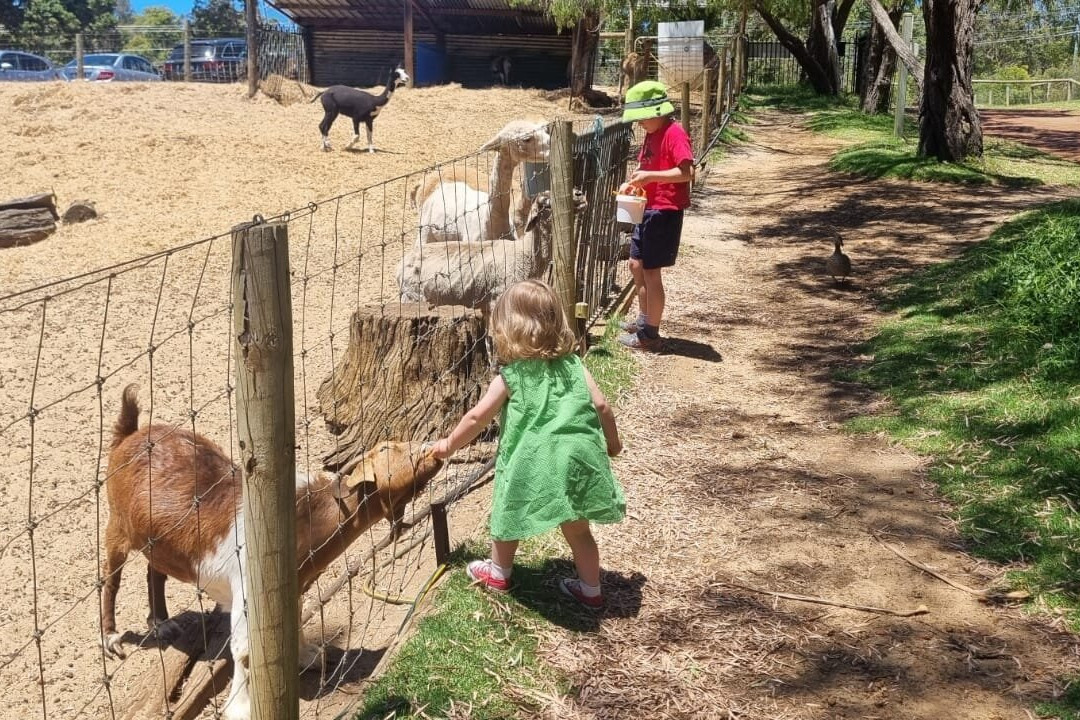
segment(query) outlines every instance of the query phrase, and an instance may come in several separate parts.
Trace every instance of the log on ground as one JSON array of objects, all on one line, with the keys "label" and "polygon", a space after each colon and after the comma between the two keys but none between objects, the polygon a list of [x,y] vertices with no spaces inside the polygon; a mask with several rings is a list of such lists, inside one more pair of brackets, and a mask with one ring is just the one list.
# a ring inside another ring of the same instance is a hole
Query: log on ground
[{"label": "log on ground", "polygon": [[325,456],[326,467],[338,468],[380,440],[433,440],[450,431],[463,413],[479,400],[492,375],[484,337],[482,318],[478,312],[457,306],[428,308],[425,304],[402,304],[398,306],[362,308],[354,313],[350,326],[349,346],[341,360],[319,388],[317,398],[330,432],[339,436],[336,449]]},{"label": "log on ground", "polygon": [[9,209],[0,209],[0,248],[5,248],[31,244],[41,240],[56,231],[56,223],[52,213],[47,208],[11,208]]}]

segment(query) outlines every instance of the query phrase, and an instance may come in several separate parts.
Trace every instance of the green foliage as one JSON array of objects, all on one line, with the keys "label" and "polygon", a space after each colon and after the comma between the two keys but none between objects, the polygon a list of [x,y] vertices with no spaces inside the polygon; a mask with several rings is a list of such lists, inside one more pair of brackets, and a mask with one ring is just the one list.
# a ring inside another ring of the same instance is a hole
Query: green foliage
[{"label": "green foliage", "polygon": [[1009,578],[1013,586],[1028,589],[1046,606],[1061,607],[1075,627],[1080,627],[1080,585],[1076,572],[1080,558],[1080,415],[1075,394],[1080,375],[1080,261],[1075,249],[1080,238],[1080,201],[1066,201],[1014,219],[958,261],[942,264],[905,278],[889,291],[886,308],[898,314],[862,351],[874,358],[869,366],[851,376],[890,396],[898,412],[892,417],[858,419],[851,427],[864,431],[882,431],[937,460],[929,473],[955,505],[960,528],[976,553],[1000,562],[1019,563]]},{"label": "green foliage", "polygon": [[219,36],[244,35],[246,25],[243,8],[237,6],[236,0],[195,0],[192,12],[192,28],[197,35],[214,37]]},{"label": "green foliage", "polygon": [[[125,33],[123,39],[123,49],[128,52],[139,54],[154,62],[160,62],[165,60],[170,48],[182,42],[182,32],[156,32],[154,33]],[[152,6],[144,9],[142,13],[134,17],[133,24],[140,26],[165,27],[176,27],[182,21],[169,8],[162,6]]]}]

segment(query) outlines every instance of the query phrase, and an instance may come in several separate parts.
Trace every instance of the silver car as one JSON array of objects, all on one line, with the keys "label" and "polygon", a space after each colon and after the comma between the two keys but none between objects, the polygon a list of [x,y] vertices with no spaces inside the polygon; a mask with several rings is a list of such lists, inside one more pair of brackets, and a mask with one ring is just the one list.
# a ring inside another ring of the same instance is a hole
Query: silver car
[{"label": "silver car", "polygon": [[[149,61],[141,56],[122,53],[95,53],[84,55],[84,63],[83,78],[89,81],[111,82],[130,81],[161,81],[161,76]],[[63,67],[64,76],[70,80],[77,78],[77,61],[73,60]]]},{"label": "silver car", "polygon": [[0,50],[0,81],[41,81],[62,80],[66,79],[60,69],[56,67],[46,58],[22,51],[6,50]]}]

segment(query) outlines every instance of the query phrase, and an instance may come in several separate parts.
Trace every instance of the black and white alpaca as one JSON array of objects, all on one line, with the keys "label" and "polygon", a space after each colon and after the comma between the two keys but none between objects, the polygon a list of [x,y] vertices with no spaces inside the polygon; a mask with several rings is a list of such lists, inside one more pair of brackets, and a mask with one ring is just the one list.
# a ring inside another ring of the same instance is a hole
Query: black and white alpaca
[{"label": "black and white alpaca", "polygon": [[510,85],[511,62],[510,58],[504,55],[500,55],[493,58],[490,65],[491,71],[496,84],[506,86]]},{"label": "black and white alpaca", "polygon": [[377,96],[345,85],[335,85],[325,89],[313,97],[309,102],[314,102],[315,98],[320,98],[324,111],[324,117],[319,126],[322,137],[322,146],[325,151],[330,151],[328,133],[333,123],[340,113],[352,119],[354,136],[345,149],[351,149],[359,138],[359,125],[362,121],[366,127],[369,153],[375,151],[372,138],[373,120],[387,103],[396,88],[409,82],[409,76],[400,66],[391,71],[383,92]]}]

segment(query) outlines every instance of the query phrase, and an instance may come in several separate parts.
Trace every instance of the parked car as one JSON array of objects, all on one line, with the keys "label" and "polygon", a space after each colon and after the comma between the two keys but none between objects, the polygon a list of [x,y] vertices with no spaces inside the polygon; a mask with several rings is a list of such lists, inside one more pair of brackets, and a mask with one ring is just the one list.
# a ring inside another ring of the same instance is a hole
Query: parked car
[{"label": "parked car", "polygon": [[[194,39],[190,42],[191,54],[191,79],[195,81],[214,82],[234,82],[246,76],[247,47],[245,38]],[[181,43],[172,49],[162,67],[165,80],[184,80],[184,47]]]},{"label": "parked car", "polygon": [[[138,55],[119,53],[96,53],[84,55],[83,78],[89,81],[160,81],[161,77],[150,61]],[[63,67],[63,74],[70,80],[77,78],[77,60],[73,60]]]},{"label": "parked car", "polygon": [[39,81],[66,80],[60,69],[56,67],[46,58],[22,51],[6,50],[0,50],[0,81]]}]

